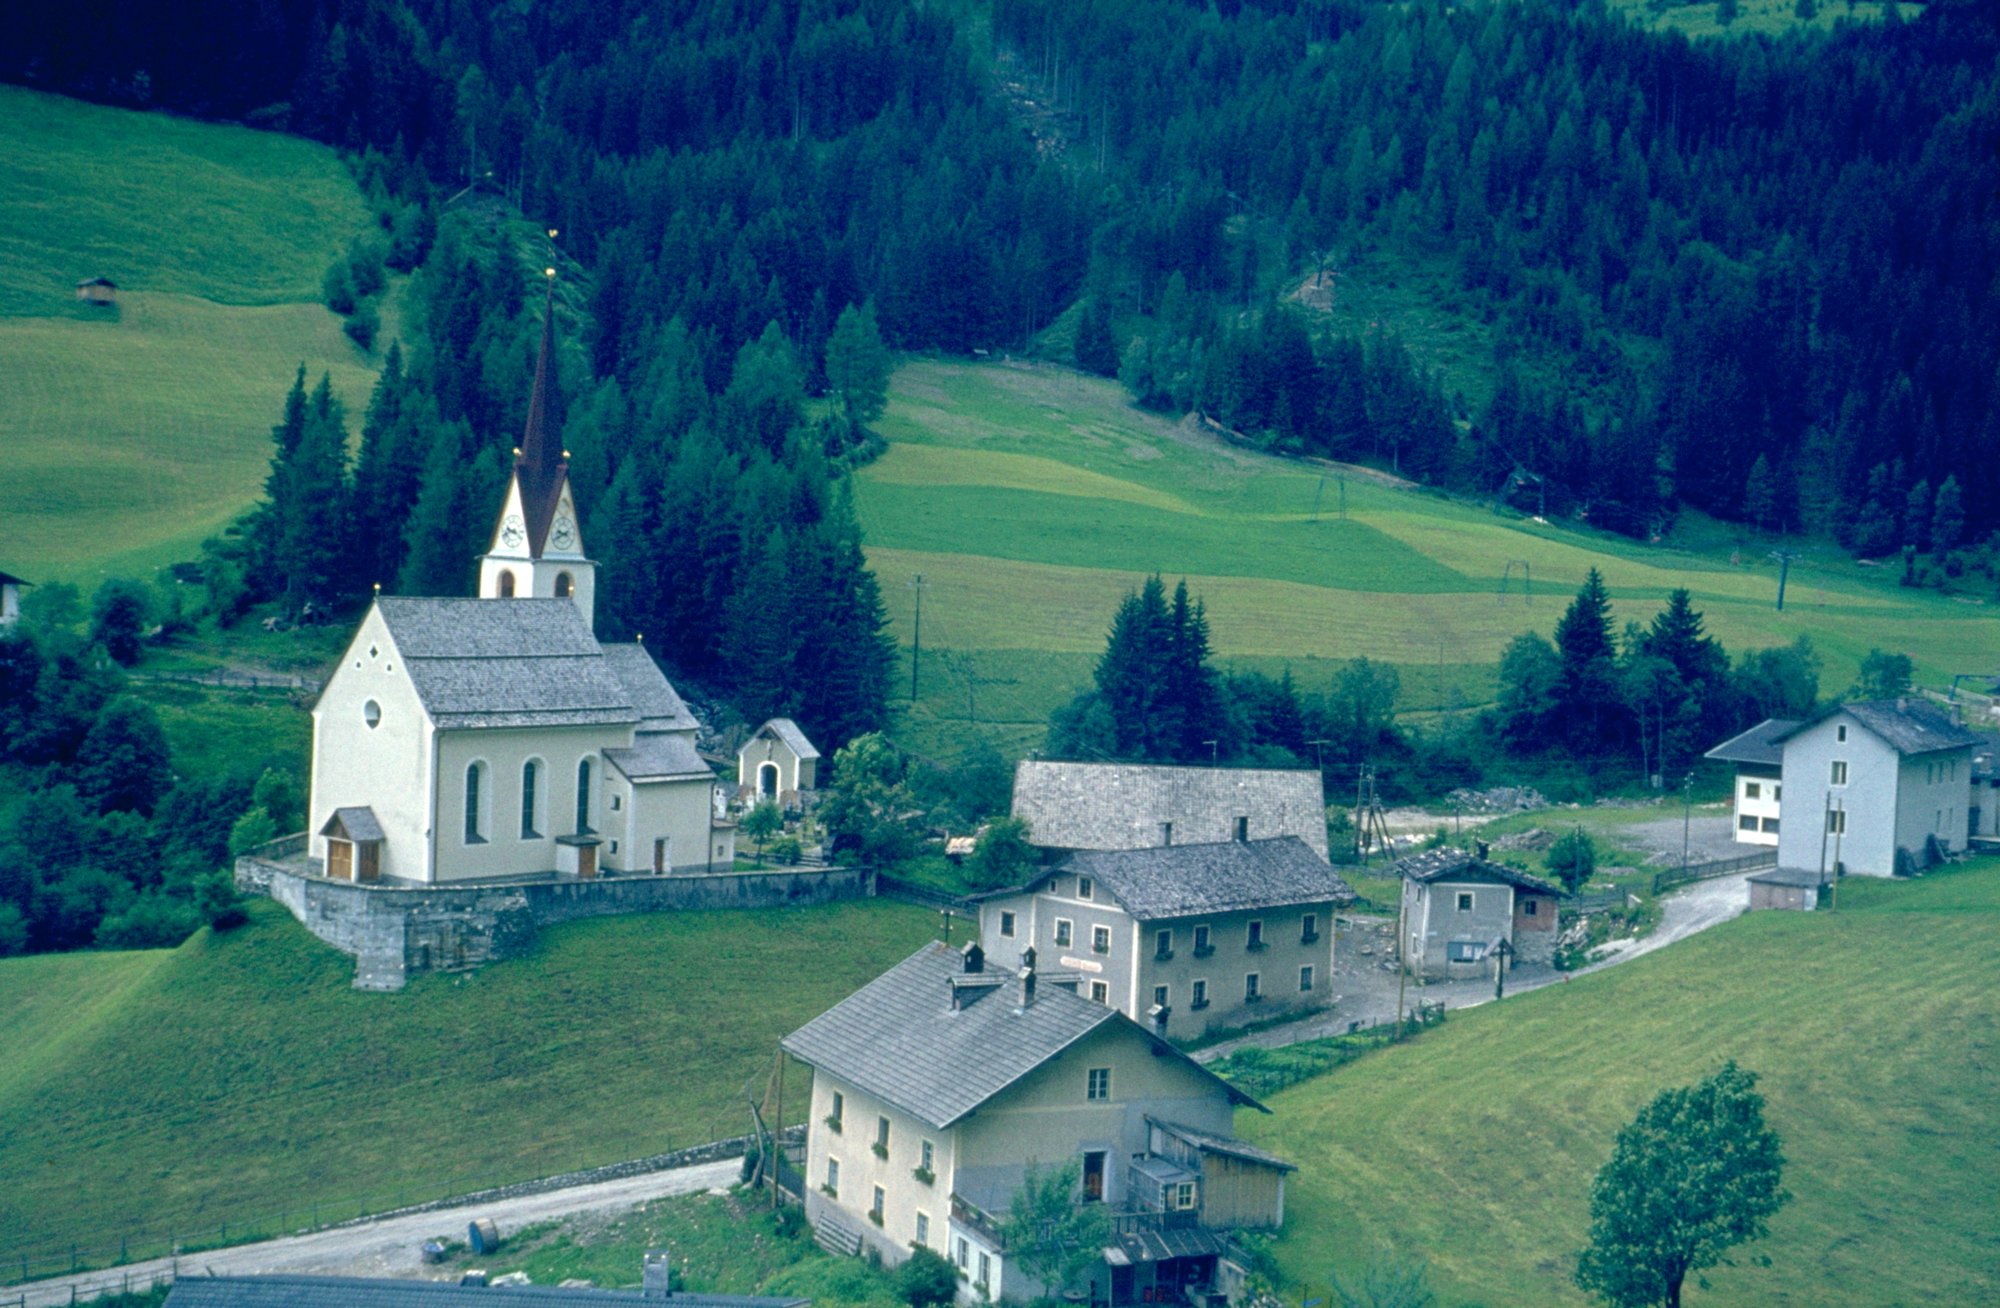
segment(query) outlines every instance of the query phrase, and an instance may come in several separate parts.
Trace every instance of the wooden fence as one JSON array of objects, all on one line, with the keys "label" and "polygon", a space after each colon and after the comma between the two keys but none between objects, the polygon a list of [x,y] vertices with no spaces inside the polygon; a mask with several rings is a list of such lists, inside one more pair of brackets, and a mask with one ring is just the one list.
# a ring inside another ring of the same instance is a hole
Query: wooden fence
[{"label": "wooden fence", "polygon": [[1777,851],[1773,848],[1757,853],[1735,858],[1698,863],[1657,873],[1653,879],[1653,893],[1658,894],[1677,886],[1777,866]]}]

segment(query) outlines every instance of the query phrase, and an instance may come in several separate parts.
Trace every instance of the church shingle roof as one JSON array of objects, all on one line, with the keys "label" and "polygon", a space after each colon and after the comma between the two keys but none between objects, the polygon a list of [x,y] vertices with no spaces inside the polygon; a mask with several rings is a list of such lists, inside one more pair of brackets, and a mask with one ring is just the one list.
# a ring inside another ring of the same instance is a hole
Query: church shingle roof
[{"label": "church shingle roof", "polygon": [[775,718],[766,722],[756,734],[760,737],[768,733],[781,742],[801,760],[815,760],[822,756],[794,721],[788,718]]},{"label": "church shingle roof", "polygon": [[641,731],[696,731],[700,724],[642,644],[602,644],[602,651],[614,674],[625,688],[641,718]]},{"label": "church shingle roof", "polygon": [[569,599],[445,599],[384,596],[376,603],[425,710],[440,729],[631,724],[641,715],[575,606]]},{"label": "church shingle roof", "polygon": [[1163,845],[1162,824],[1173,825],[1172,843],[1199,843],[1232,839],[1237,818],[1248,818],[1247,835],[1256,839],[1296,835],[1323,859],[1327,854],[1325,804],[1320,775],[1314,770],[1239,769],[1025,760],[1015,774],[1012,814],[1029,822],[1031,841],[1040,847],[1058,849],[1129,849]]},{"label": "church shingle roof", "polygon": [[630,748],[608,748],[602,751],[605,758],[631,781],[638,782],[715,776],[712,768],[701,758],[690,738],[680,733],[641,731]]}]

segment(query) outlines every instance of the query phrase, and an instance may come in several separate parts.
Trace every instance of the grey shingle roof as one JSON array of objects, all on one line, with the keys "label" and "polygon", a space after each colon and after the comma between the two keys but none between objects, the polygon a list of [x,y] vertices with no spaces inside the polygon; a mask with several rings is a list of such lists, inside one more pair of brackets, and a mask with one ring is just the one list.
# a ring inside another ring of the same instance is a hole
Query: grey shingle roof
[{"label": "grey shingle roof", "polygon": [[699,777],[713,778],[714,772],[697,751],[692,740],[685,733],[641,731],[630,748],[608,748],[602,751],[605,758],[625,776],[634,782]]},{"label": "grey shingle roof", "polygon": [[1296,1165],[1275,1155],[1242,1141],[1220,1136],[1149,1115],[1147,1120],[1163,1130],[1184,1140],[1202,1150],[1226,1154],[1233,1157],[1289,1171],[1297,1170]]},{"label": "grey shingle roof", "polygon": [[1541,894],[1560,895],[1560,888],[1553,883],[1506,865],[1479,858],[1462,849],[1448,846],[1408,857],[1394,864],[1392,870],[1400,877],[1423,883],[1473,881],[1508,884]]},{"label": "grey shingle roof", "polygon": [[639,720],[640,712],[570,599],[455,599],[383,597],[376,602],[424,707],[440,729],[626,724]]},{"label": "grey shingle roof", "polygon": [[775,718],[766,722],[752,738],[769,733],[773,735],[802,760],[819,759],[820,753],[794,721],[788,718]]},{"label": "grey shingle roof", "polygon": [[592,1304],[652,1304],[659,1308],[802,1308],[812,1302],[807,1298],[692,1294],[683,1292],[651,1299],[639,1291],[534,1286],[468,1287],[449,1282],[332,1276],[278,1275],[205,1277],[185,1275],[176,1280],[165,1302],[173,1308],[476,1308],[483,1303],[495,1308],[577,1308]]},{"label": "grey shingle roof", "polygon": [[1901,754],[1909,755],[1973,746],[1982,742],[1978,735],[1955,722],[1948,711],[1926,699],[1911,697],[1903,699],[1849,703],[1842,706],[1845,711]]},{"label": "grey shingle roof", "polygon": [[1173,823],[1173,843],[1202,843],[1233,838],[1235,819],[1246,816],[1251,838],[1296,835],[1323,858],[1327,854],[1324,794],[1317,770],[1237,769],[1025,760],[1015,773],[1012,815],[1027,820],[1034,844],[1056,849],[1126,849],[1162,845],[1162,823]]},{"label": "grey shingle roof", "polygon": [[1065,872],[1089,877],[1140,922],[1193,915],[1353,900],[1354,892],[1332,868],[1294,835],[1276,839],[1242,842],[1234,841],[1119,851],[1082,851],[1070,854],[1058,865]]},{"label": "grey shingle roof", "polygon": [[379,841],[387,838],[370,806],[336,808],[322,827],[319,834],[324,835],[343,833],[345,838],[357,841]]},{"label": "grey shingle roof", "polygon": [[1755,873],[1747,877],[1747,882],[1807,888],[1824,886],[1832,878],[1814,869],[1794,868],[1776,868]]},{"label": "grey shingle roof", "polygon": [[1782,761],[1782,738],[1800,725],[1799,721],[1773,718],[1765,720],[1709,750],[1704,756],[1709,759],[1731,763],[1777,767]]},{"label": "grey shingle roof", "polygon": [[[959,951],[934,941],[781,1041],[783,1048],[805,1062],[940,1129],[947,1128],[1055,1056],[1106,1027],[1124,1026],[1145,1032],[1120,1013],[1042,980],[1033,1002],[1024,1009],[1017,1006],[1018,987],[1011,979],[999,986],[963,993],[959,1009],[950,1007],[950,978],[963,967]],[[1236,1102],[1263,1107],[1164,1042],[1156,1042],[1166,1056],[1181,1058]]]},{"label": "grey shingle roof", "polygon": [[613,643],[600,646],[612,671],[626,691],[642,720],[641,731],[697,730],[700,724],[642,644]]}]

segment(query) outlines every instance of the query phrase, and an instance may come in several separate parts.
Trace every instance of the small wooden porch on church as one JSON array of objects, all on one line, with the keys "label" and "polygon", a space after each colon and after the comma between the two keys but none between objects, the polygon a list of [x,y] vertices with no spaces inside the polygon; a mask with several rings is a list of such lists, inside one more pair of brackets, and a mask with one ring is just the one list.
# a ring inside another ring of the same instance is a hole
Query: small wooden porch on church
[{"label": "small wooden porch on church", "polygon": [[380,880],[381,849],[385,834],[371,807],[337,807],[319,832],[327,838],[325,876],[334,880],[370,883]]}]

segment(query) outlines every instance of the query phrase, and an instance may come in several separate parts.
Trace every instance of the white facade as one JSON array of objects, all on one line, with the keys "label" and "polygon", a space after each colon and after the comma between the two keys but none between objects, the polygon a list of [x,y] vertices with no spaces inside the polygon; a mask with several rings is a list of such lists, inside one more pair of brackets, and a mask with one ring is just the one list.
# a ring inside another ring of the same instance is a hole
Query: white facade
[{"label": "white facade", "polygon": [[1739,767],[1734,790],[1734,838],[1737,843],[1773,847],[1778,845],[1781,831],[1780,806],[1782,795],[1782,778],[1778,770],[1759,771]]},{"label": "white facade", "polygon": [[423,882],[435,881],[433,841],[436,766],[435,731],[412,683],[379,608],[371,607],[314,707],[308,826],[311,857],[324,861],[328,854],[322,830],[336,808],[370,807],[387,834],[381,854],[381,874],[387,878]]},{"label": "white facade", "polygon": [[0,582],[0,625],[12,624],[19,619],[19,594],[21,583],[10,578]]},{"label": "white facade", "polygon": [[594,625],[594,563],[585,556],[574,502],[566,477],[561,486],[546,538],[538,553],[532,541],[519,478],[509,481],[508,493],[489,552],[481,558],[479,593],[482,598],[574,598],[588,625]]},{"label": "white facade", "polygon": [[1780,832],[1779,865],[1785,868],[1879,876],[1895,875],[1898,849],[1908,850],[1921,866],[1931,838],[1948,854],[1965,850],[1971,809],[1971,745],[1904,755],[1848,711],[1840,710],[1785,739],[1782,783],[1791,816]]}]

